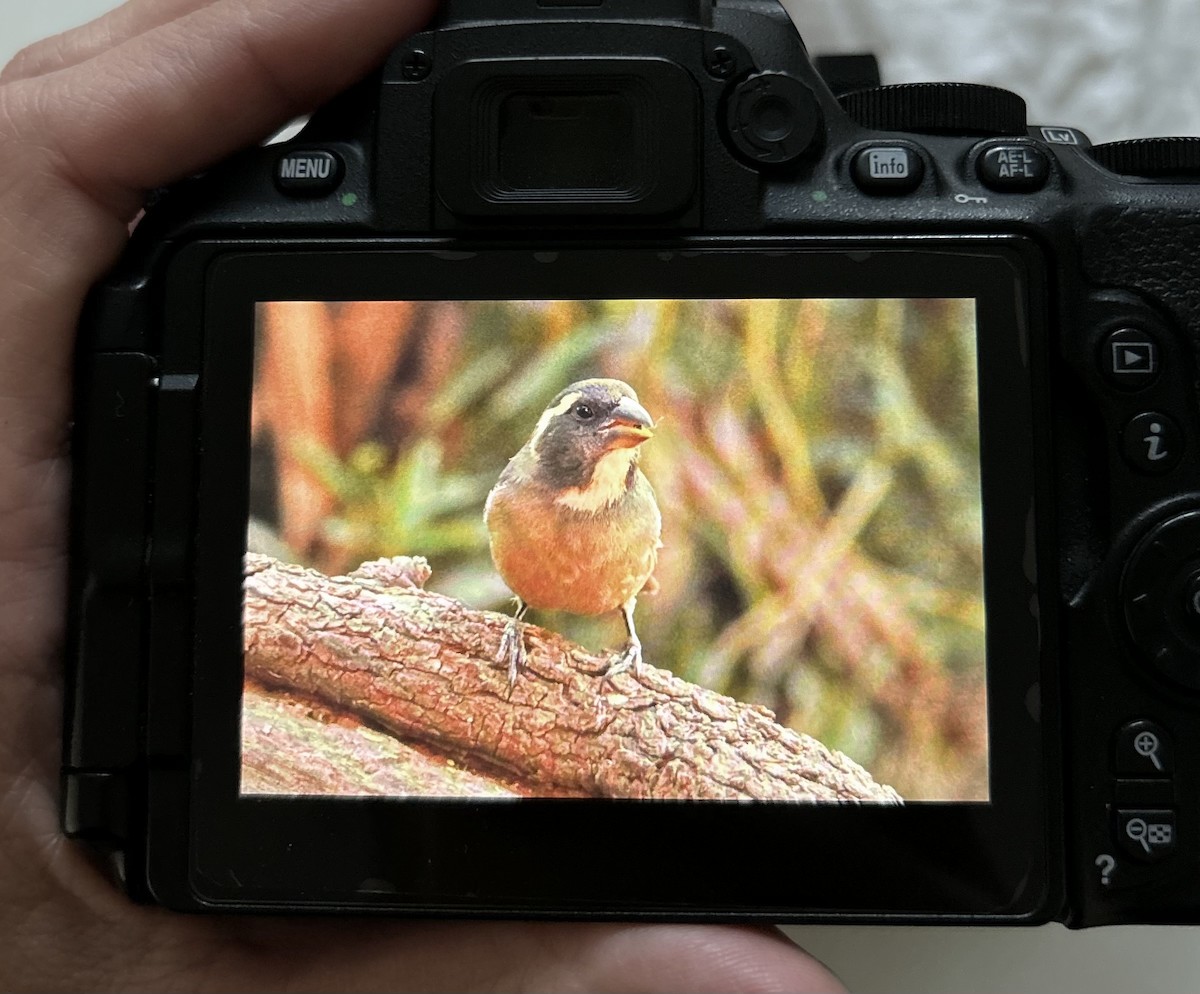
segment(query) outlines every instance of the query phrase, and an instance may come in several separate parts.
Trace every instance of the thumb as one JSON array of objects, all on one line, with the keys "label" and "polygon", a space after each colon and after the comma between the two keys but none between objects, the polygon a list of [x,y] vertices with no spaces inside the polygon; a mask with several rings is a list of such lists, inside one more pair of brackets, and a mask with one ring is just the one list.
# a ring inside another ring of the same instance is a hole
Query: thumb
[{"label": "thumb", "polygon": [[[132,8],[123,28],[111,21],[113,44],[105,49],[92,34],[85,44],[64,52],[57,69],[31,76],[13,71],[0,86],[0,426],[0,516],[11,521],[15,509],[47,506],[42,476],[25,471],[61,451],[63,427],[67,421],[72,330],[88,287],[116,261],[146,190],[178,180],[255,141],[297,113],[312,109],[369,71],[405,33],[415,30],[430,15],[436,0],[205,0],[195,3],[172,2],[176,17],[145,17],[145,1]],[[47,509],[44,530],[29,528],[0,537],[0,564],[20,558],[11,546],[46,548],[60,524]]]}]

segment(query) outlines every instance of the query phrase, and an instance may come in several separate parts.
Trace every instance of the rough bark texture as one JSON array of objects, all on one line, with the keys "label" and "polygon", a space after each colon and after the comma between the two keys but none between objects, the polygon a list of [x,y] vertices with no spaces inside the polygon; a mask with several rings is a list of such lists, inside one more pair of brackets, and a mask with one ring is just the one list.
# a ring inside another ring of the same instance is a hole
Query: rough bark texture
[{"label": "rough bark texture", "polygon": [[648,665],[602,686],[601,676],[611,662],[539,627],[526,625],[528,664],[510,695],[504,670],[493,662],[507,618],[422,589],[431,572],[423,559],[400,558],[369,563],[345,577],[332,577],[253,554],[246,561],[246,675],[264,684],[313,696],[354,713],[400,738],[497,778],[507,774],[527,792],[633,798],[900,802],[899,796],[844,755],[776,723],[767,709],[734,701]]},{"label": "rough bark texture", "polygon": [[523,795],[519,784],[506,784],[459,767],[454,760],[426,752],[391,735],[369,728],[347,714],[284,692],[269,692],[250,683],[244,694],[242,728],[243,758],[241,792],[256,795],[515,797]]}]

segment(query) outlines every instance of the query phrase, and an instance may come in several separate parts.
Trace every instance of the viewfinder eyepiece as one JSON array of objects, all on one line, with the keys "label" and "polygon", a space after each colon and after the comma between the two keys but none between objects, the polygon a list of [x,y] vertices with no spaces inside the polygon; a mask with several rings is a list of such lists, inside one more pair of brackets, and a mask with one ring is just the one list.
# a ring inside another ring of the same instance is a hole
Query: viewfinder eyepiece
[{"label": "viewfinder eyepiece", "polygon": [[439,85],[435,105],[435,172],[439,197],[450,211],[463,216],[562,214],[665,215],[687,207],[695,191],[697,167],[698,94],[689,75],[675,64],[655,59],[579,59],[547,60],[490,60],[469,62],[456,67]]}]

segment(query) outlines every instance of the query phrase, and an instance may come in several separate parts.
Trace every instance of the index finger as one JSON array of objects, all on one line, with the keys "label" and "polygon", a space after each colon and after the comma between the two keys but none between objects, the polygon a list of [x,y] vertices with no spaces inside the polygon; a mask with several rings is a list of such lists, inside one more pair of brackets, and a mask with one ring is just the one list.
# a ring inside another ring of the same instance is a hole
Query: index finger
[{"label": "index finger", "polygon": [[112,266],[127,238],[127,224],[144,202],[145,191],[182,178],[255,141],[302,110],[311,110],[369,71],[404,34],[417,28],[434,8],[434,0],[214,0],[202,8],[134,36],[72,68],[0,85],[0,368],[0,425],[23,426],[0,437],[0,509],[37,498],[7,495],[6,484],[21,480],[6,450],[26,466],[59,449],[67,408],[72,328],[88,287]]},{"label": "index finger", "polygon": [[435,0],[219,0],[126,41],[68,70],[4,85],[0,91],[19,140],[48,149],[61,175],[114,215],[125,218],[136,205],[142,191],[171,182],[259,139],[275,126],[333,96],[372,68],[402,36],[418,28],[430,14]]},{"label": "index finger", "polygon": [[130,0],[120,6],[81,26],[35,43],[21,50],[0,72],[0,84],[42,75],[76,65],[131,38],[164,24],[209,3],[214,0]]}]

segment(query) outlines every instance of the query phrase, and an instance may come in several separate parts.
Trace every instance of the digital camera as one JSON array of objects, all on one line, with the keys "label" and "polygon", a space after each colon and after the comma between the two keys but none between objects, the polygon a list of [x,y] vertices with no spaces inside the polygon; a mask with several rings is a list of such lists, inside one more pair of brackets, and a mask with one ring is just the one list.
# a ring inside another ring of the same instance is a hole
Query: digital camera
[{"label": "digital camera", "polygon": [[811,59],[775,0],[447,0],[437,20],[287,141],[254,149],[154,197],[121,265],[91,296],[79,339],[63,814],[66,833],[106,849],[132,896],[185,910],[581,918],[1100,924],[1200,921],[1200,406],[1200,138],[1093,144],[1073,126],[1029,126],[1022,99],[997,88],[944,82],[881,87],[870,57]]}]

